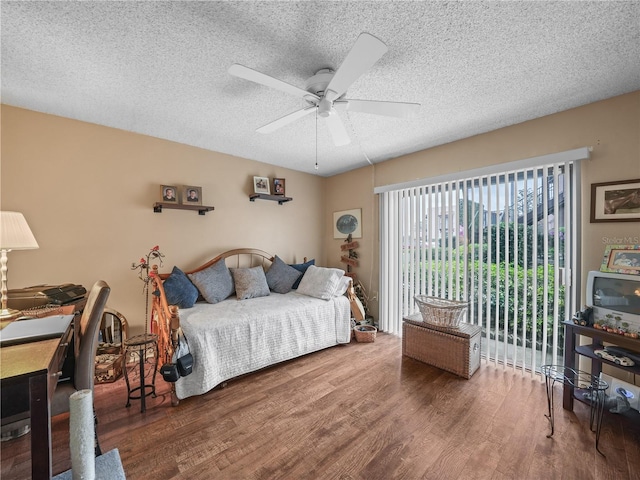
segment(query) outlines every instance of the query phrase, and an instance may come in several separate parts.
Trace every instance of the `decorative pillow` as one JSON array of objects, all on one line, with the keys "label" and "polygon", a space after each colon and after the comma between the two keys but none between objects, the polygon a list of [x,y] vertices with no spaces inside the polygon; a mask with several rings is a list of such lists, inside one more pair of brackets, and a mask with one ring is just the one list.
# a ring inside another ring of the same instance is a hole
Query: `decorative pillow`
[{"label": "decorative pillow", "polygon": [[232,268],[231,271],[235,284],[236,296],[238,300],[261,297],[270,295],[270,291],[267,282],[263,268],[260,266],[249,268]]},{"label": "decorative pillow", "polygon": [[308,268],[301,281],[297,291],[299,293],[318,298],[327,300],[335,296],[345,272],[342,269],[318,267],[311,265]]},{"label": "decorative pillow", "polygon": [[197,299],[199,294],[198,290],[189,279],[185,273],[176,266],[174,266],[172,272],[163,283],[164,290],[166,295],[167,302],[171,305],[176,305],[180,308],[192,308]]},{"label": "decorative pillow", "polygon": [[213,304],[217,303],[225,299],[234,293],[234,281],[228,268],[223,260],[219,260],[214,264],[204,270],[187,275],[189,278],[198,289],[207,302]]},{"label": "decorative pillow", "polygon": [[313,259],[301,264],[291,264],[289,265],[302,273],[302,274],[294,283],[292,287],[292,289],[297,289],[303,276],[308,268],[312,265],[315,265],[315,259]]},{"label": "decorative pillow", "polygon": [[352,278],[345,275],[339,280],[334,296],[337,296],[344,295],[351,284],[352,282]]},{"label": "decorative pillow", "polygon": [[274,260],[268,271],[266,273],[267,284],[272,291],[283,294],[290,292],[293,285],[302,275],[300,271],[288,265],[276,255]]}]

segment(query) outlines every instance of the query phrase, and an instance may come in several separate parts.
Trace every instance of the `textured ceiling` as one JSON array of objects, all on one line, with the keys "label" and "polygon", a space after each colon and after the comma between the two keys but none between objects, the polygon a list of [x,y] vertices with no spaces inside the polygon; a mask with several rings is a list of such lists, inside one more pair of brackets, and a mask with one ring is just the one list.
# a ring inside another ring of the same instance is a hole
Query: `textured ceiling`
[{"label": "textured ceiling", "polygon": [[258,2],[17,2],[1,1],[2,103],[140,133],[314,174],[316,155],[315,116],[309,115],[270,134],[256,133],[255,129],[304,106],[299,98],[227,74],[230,64],[239,63],[303,88],[306,80],[322,67],[337,68],[362,31],[371,33],[387,44],[389,51],[346,92],[350,98],[422,103],[419,115],[407,120],[346,111],[339,112],[353,142],[336,148],[321,118],[318,124],[318,175],[327,176],[628,92],[640,90],[640,2],[320,2],[316,1]]}]

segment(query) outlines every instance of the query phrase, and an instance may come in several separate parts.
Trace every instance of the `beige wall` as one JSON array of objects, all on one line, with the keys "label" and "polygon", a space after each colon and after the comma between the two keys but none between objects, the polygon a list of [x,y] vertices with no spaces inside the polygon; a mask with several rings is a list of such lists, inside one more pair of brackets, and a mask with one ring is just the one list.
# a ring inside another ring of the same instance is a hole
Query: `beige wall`
[{"label": "beige wall", "polygon": [[[605,245],[626,238],[640,238],[640,222],[601,223],[589,224],[590,188],[591,183],[640,178],[640,91],[628,94],[509,127],[401,157],[327,179],[327,198],[325,206],[328,216],[334,211],[349,208],[362,208],[364,229],[362,244],[361,267],[356,270],[370,293],[378,291],[378,203],[373,191],[374,186],[381,186],[441,175],[588,146],[593,146],[592,159],[582,162],[582,252],[583,278],[588,270],[599,269]],[[338,265],[339,240],[333,240],[330,230],[325,232],[326,244],[326,256],[329,262]],[[377,319],[377,302],[372,302],[374,313]]]},{"label": "beige wall", "polygon": [[[376,296],[378,268],[378,223],[377,198],[373,197],[374,179],[375,171],[373,165],[326,179],[328,193],[325,208],[325,256],[328,266],[339,268],[346,270],[346,265],[340,261],[342,253],[341,246],[346,240],[333,238],[333,213],[341,210],[362,209],[362,238],[353,239],[359,242],[357,250],[359,266],[352,269],[370,297]],[[377,299],[369,302],[372,315],[377,319]]]},{"label": "beige wall", "polygon": [[[255,247],[280,255],[286,261],[300,261],[306,256],[324,264],[323,235],[323,178],[154,138],[2,105],[1,132],[1,209],[19,211],[24,214],[40,246],[39,250],[10,252],[9,257],[9,289],[38,284],[78,283],[90,287],[97,279],[105,279],[112,288],[109,305],[124,314],[136,333],[144,324],[144,303],[141,282],[129,267],[156,244],[166,256],[163,271],[169,271],[175,264],[187,270],[230,248]],[[202,216],[190,211],[167,210],[154,214],[152,204],[160,199],[160,184],[202,186],[204,204],[214,206],[215,210]],[[253,190],[253,175],[286,178],[287,193],[295,200],[282,206],[270,201],[249,202],[248,196]]]},{"label": "beige wall", "polygon": [[[121,311],[133,325],[143,325],[142,284],[128,267],[156,243],[167,256],[163,271],[168,271],[175,264],[188,269],[229,248],[251,246],[279,254],[287,261],[301,261],[303,257],[316,258],[319,264],[344,268],[340,260],[342,240],[333,239],[333,211],[362,208],[363,234],[358,251],[360,266],[354,270],[372,297],[378,292],[378,206],[373,187],[413,180],[592,145],[592,158],[584,162],[582,176],[583,198],[582,233],[584,271],[598,269],[605,243],[640,235],[639,222],[589,224],[590,183],[640,178],[640,91],[437,147],[325,179],[231,156],[153,138],[2,105],[1,209],[23,211],[41,247],[37,251],[11,252],[9,260],[9,288],[14,288],[41,283],[77,282],[88,286],[101,277],[113,286],[109,305]],[[168,210],[156,215],[150,206],[158,199],[160,184],[189,184],[203,186],[203,200],[217,209],[203,217],[191,212]],[[253,175],[287,178],[287,194],[295,199],[282,207],[273,202],[248,202]],[[377,301],[371,301],[372,312],[377,319]]]}]

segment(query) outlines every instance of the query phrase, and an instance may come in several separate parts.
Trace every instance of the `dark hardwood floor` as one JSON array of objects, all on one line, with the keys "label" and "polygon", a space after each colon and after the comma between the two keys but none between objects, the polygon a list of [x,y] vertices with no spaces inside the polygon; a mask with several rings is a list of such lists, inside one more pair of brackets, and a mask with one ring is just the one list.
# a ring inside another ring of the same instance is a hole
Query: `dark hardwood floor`
[{"label": "dark hardwood floor", "polygon": [[[562,409],[560,387],[556,387],[556,430],[553,438],[547,438],[546,397],[543,381],[487,363],[468,381],[401,355],[401,339],[380,333],[374,343],[354,343],[321,351],[229,382],[228,386],[171,407],[167,384],[158,376],[159,396],[149,400],[147,413],[141,414],[138,400],[127,409],[125,381],[96,386],[96,407],[99,419],[98,431],[103,452],[118,447],[128,479],[560,479],[640,479],[640,423],[622,421],[619,415],[605,414],[600,446],[606,457],[596,453],[594,433],[589,430],[589,408],[578,401],[573,413]],[[1,478],[6,480],[30,478],[29,435],[2,444]],[[70,468],[67,414],[53,420],[54,474]]]}]

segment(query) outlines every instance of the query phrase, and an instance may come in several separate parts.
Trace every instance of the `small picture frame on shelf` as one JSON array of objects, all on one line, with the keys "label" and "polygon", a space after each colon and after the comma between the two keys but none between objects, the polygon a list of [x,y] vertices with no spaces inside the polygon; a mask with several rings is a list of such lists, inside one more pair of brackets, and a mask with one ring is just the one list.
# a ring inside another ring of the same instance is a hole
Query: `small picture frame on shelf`
[{"label": "small picture frame on shelf", "polygon": [[161,194],[162,202],[169,203],[178,203],[177,187],[173,185],[161,185]]},{"label": "small picture frame on shelf", "polygon": [[606,246],[600,271],[605,272],[627,274],[640,275],[640,245],[608,245]]},{"label": "small picture frame on shelf", "polygon": [[285,194],[285,179],[283,178],[274,178],[273,185],[274,188],[273,193],[275,195],[280,195],[284,196]]},{"label": "small picture frame on shelf", "polygon": [[253,176],[254,189],[254,193],[259,194],[265,194],[270,195],[270,181],[268,177]]},{"label": "small picture frame on shelf", "polygon": [[202,205],[202,188],[198,186],[184,186],[182,193],[182,203],[185,205]]}]

